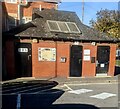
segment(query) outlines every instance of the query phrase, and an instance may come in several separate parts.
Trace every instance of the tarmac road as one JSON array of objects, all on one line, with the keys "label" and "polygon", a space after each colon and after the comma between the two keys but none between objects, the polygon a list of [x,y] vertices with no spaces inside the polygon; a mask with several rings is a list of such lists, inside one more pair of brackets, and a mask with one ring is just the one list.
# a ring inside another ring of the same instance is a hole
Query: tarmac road
[{"label": "tarmac road", "polygon": [[91,78],[83,79],[85,78],[79,79],[81,78],[75,79],[69,79],[64,81],[62,78],[62,80],[60,79],[58,83],[57,79],[55,80],[46,81],[35,80],[20,82],[20,85],[19,82],[6,82],[2,84],[3,88],[2,91],[2,95],[0,95],[3,99],[3,108],[1,109],[9,109],[7,108],[16,109],[21,109],[19,108],[28,109],[119,109],[118,107],[118,103],[120,103],[120,99],[118,99],[120,95],[119,96],[118,89],[120,92],[120,89],[118,83],[119,83],[118,80],[120,80],[116,77],[114,78],[110,78],[106,77],[108,78],[97,78],[93,79]]},{"label": "tarmac road", "polygon": [[71,84],[65,84],[57,86],[56,88],[60,89],[65,91],[65,93],[58,99],[53,103],[56,104],[77,104],[75,105],[87,104],[92,105],[101,109],[105,108],[103,107],[110,109],[114,109],[115,106],[116,108],[117,109],[118,109],[118,84],[116,83],[94,83],[88,84],[90,83],[81,84],[77,83],[79,84],[75,84],[69,83]]}]

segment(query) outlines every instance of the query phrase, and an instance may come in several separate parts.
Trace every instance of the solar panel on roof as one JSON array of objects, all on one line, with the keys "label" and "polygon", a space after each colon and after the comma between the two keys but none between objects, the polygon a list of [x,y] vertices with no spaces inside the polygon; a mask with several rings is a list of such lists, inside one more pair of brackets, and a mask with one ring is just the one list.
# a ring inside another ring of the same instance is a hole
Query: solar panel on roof
[{"label": "solar panel on roof", "polygon": [[47,20],[48,26],[50,30],[51,31],[61,32],[70,33],[80,33],[80,31],[77,26],[74,22],[68,22],[56,21],[48,20],[48,22]]}]

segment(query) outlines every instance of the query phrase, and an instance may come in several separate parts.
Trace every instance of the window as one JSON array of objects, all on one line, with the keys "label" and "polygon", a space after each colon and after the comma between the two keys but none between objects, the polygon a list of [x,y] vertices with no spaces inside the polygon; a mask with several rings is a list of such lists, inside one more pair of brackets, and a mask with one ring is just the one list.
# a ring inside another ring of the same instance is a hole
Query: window
[{"label": "window", "polygon": [[67,24],[71,32],[76,32],[74,33],[79,32],[79,30],[76,24],[75,23],[67,22]]},{"label": "window", "polygon": [[59,25],[61,31],[65,32],[69,32],[69,30],[65,22],[58,22],[58,26]]},{"label": "window", "polygon": [[57,22],[51,21],[49,23],[49,27],[51,31],[59,31],[59,26],[58,28]]},{"label": "window", "polygon": [[76,24],[77,23],[72,22],[68,22],[56,21],[47,20],[48,28],[49,26],[50,31],[62,32],[69,33],[80,33],[80,31]]},{"label": "window", "polygon": [[12,3],[17,3],[17,0],[5,0],[5,2]]}]

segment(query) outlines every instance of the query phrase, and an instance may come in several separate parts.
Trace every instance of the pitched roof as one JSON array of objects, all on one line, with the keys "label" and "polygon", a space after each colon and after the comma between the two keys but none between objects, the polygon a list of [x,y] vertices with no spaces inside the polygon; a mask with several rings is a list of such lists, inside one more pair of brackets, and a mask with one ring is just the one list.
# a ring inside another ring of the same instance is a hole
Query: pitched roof
[{"label": "pitched roof", "polygon": [[[114,42],[118,40],[118,39],[107,36],[105,33],[101,33],[98,31],[93,29],[88,26],[85,25],[81,22],[76,14],[77,13],[65,11],[49,10],[37,11],[39,10],[34,10],[33,19],[32,21],[26,24],[24,24],[8,32],[12,34],[15,33],[13,34],[17,37],[28,37],[35,38],[33,37],[48,39],[58,39],[69,40],[73,40],[90,41],[110,41]],[[47,20],[61,21],[68,22],[75,22],[81,32],[82,33],[69,33],[50,31],[47,24]]]}]

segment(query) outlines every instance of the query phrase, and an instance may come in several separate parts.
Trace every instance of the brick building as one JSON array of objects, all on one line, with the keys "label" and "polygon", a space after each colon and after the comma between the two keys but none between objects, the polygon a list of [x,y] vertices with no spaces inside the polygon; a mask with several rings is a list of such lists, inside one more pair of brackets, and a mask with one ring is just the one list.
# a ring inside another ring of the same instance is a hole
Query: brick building
[{"label": "brick building", "polygon": [[2,2],[0,0],[0,31],[2,31],[2,16],[3,18],[2,14],[2,10],[3,12],[2,7]]},{"label": "brick building", "polygon": [[15,28],[14,27],[19,25],[22,24],[26,23],[32,20],[32,13],[33,9],[37,9],[36,8],[40,10],[47,9],[57,9],[58,7],[58,3],[61,1],[57,0],[41,0],[41,3],[40,1],[32,2],[26,2],[29,0],[4,0],[6,1],[2,3],[3,9],[4,10],[3,13],[4,18],[2,19],[4,19],[3,22],[4,23],[3,26],[3,31],[10,30],[11,28]]},{"label": "brick building", "polygon": [[30,22],[17,27],[4,34],[7,38],[6,45],[6,54],[5,52],[6,60],[6,66],[8,74],[11,77],[25,77],[29,76],[36,77],[51,77],[49,78],[56,77],[92,77],[100,75],[113,76],[114,76],[115,63],[116,49],[116,42],[119,41],[115,38],[108,37],[106,34],[102,33],[99,32],[83,24],[82,24],[77,15],[73,12],[62,11],[52,10],[46,10],[40,11],[36,10],[33,15],[33,20]]}]

